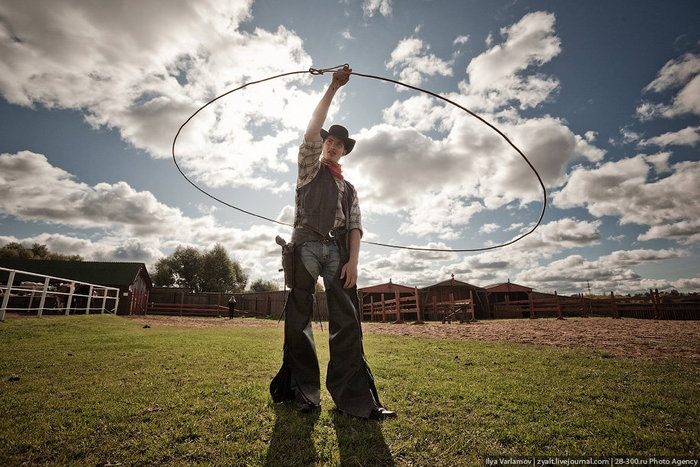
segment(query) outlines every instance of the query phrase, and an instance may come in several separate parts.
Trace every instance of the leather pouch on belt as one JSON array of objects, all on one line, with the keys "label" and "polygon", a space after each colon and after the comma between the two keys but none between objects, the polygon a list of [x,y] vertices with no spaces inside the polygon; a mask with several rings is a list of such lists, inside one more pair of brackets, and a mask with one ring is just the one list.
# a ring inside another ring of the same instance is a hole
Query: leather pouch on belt
[{"label": "leather pouch on belt", "polygon": [[295,245],[292,243],[288,243],[279,236],[276,236],[275,240],[282,248],[282,266],[284,273],[285,283],[290,289],[294,287],[294,282],[295,272],[294,267]]}]

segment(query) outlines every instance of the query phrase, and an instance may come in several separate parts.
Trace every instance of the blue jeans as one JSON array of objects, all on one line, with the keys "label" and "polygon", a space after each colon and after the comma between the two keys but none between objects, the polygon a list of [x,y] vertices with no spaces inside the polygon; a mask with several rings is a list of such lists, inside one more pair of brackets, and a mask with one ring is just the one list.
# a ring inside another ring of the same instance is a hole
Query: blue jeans
[{"label": "blue jeans", "polygon": [[335,243],[315,241],[317,242],[307,242],[301,245],[299,256],[307,272],[317,281],[319,276],[323,278],[325,288],[328,289],[328,284],[331,282],[338,271],[340,260],[339,249]]},{"label": "blue jeans", "polygon": [[320,405],[320,375],[311,322],[313,309],[315,286],[319,276],[323,278],[328,306],[330,359],[326,379],[326,385],[338,409],[352,415],[367,418],[374,407],[380,406],[373,377],[364,357],[362,345],[362,335],[356,288],[344,289],[339,278],[341,262],[338,246],[331,242],[314,242],[299,244],[296,251],[295,284],[286,303],[284,362],[279,375],[286,369],[290,374],[290,390],[297,400],[301,399],[316,406]]}]

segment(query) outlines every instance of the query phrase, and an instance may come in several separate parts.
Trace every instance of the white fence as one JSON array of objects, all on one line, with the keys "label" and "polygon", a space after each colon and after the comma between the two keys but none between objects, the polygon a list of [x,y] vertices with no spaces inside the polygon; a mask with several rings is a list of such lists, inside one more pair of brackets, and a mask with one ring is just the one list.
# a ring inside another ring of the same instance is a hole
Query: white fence
[{"label": "white fence", "polygon": [[[37,317],[41,317],[44,311],[58,312],[62,314],[100,312],[116,313],[119,302],[119,289],[95,284],[0,267],[0,271],[8,272],[7,284],[0,286],[0,321],[4,320],[6,311],[15,312],[37,311]],[[23,281],[15,283],[17,278],[27,278],[37,278],[37,281]]]}]

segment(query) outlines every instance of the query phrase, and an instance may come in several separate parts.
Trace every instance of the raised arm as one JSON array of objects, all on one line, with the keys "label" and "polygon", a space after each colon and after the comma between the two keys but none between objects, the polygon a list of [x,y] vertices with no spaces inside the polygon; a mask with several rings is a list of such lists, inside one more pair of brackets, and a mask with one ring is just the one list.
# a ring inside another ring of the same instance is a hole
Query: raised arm
[{"label": "raised arm", "polygon": [[346,67],[333,73],[332,81],[328,88],[315,109],[310,120],[305,133],[305,141],[312,142],[321,141],[320,131],[325,121],[330,105],[335,94],[340,88],[348,82],[350,75],[351,69]]}]

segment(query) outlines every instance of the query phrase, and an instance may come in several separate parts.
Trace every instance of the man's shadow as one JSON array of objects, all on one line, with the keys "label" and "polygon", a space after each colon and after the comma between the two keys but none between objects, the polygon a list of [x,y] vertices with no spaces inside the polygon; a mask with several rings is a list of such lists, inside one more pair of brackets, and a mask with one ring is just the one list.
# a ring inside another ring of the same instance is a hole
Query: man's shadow
[{"label": "man's shadow", "polygon": [[394,466],[395,463],[381,431],[381,422],[359,419],[340,413],[336,408],[330,412],[337,435],[341,466],[356,466],[360,465],[383,466]]},{"label": "man's shadow", "polygon": [[316,464],[317,456],[312,436],[315,424],[320,414],[320,409],[307,414],[299,414],[292,405],[275,403],[273,407],[275,412],[275,423],[264,466],[270,467],[283,466],[303,466]]}]

